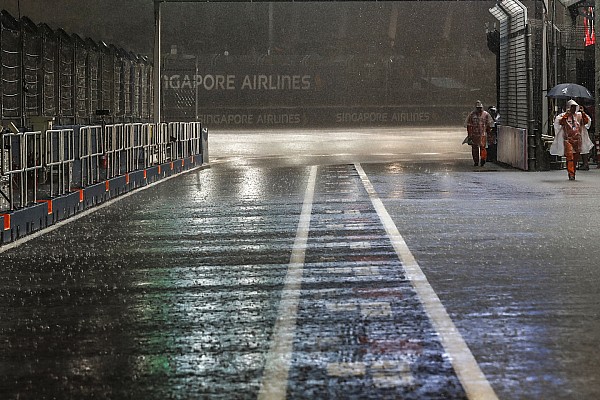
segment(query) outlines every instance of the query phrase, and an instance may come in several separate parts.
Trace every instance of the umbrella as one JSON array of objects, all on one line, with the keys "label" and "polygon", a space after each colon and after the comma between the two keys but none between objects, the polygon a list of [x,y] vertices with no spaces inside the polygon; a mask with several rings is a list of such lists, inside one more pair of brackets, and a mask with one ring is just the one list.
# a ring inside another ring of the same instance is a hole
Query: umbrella
[{"label": "umbrella", "polygon": [[571,83],[563,83],[556,86],[549,90],[546,96],[550,98],[561,99],[581,98],[584,99],[593,100],[593,97],[589,90],[583,86],[577,84]]}]

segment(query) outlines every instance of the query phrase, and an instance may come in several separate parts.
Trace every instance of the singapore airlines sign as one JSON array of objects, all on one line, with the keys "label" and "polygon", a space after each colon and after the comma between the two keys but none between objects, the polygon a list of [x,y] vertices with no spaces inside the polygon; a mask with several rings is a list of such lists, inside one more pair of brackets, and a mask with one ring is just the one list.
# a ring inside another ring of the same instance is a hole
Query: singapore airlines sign
[{"label": "singapore airlines sign", "polygon": [[262,91],[282,91],[309,90],[313,87],[311,74],[297,75],[263,74],[249,74],[245,75],[225,74],[208,74],[204,75],[196,74],[174,74],[172,75],[163,75],[163,88],[172,90],[195,89],[207,91],[249,90]]}]

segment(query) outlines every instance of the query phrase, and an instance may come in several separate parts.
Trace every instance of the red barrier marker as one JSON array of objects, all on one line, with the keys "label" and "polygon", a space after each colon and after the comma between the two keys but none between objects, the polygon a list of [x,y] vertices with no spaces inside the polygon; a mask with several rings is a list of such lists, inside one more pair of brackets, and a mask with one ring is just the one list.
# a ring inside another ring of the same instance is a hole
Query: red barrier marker
[{"label": "red barrier marker", "polygon": [[3,224],[4,230],[10,230],[11,224],[10,215],[8,214],[3,214]]},{"label": "red barrier marker", "polygon": [[48,208],[48,214],[52,214],[53,212],[53,201],[51,200],[39,200],[36,202],[41,203],[46,203]]}]

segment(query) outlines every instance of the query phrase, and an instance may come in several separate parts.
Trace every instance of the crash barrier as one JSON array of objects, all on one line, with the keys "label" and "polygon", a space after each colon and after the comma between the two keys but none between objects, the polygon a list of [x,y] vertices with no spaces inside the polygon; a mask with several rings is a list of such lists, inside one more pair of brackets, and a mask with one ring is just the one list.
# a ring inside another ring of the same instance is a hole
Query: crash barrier
[{"label": "crash barrier", "polygon": [[51,117],[60,125],[101,123],[103,118],[109,123],[142,121],[150,123],[153,119],[153,66],[148,58],[100,41],[95,41],[90,38],[83,39],[76,34],[69,34],[62,29],[52,29],[46,24],[36,24],[26,17],[16,19],[6,11],[2,10],[0,16],[0,120],[13,122],[18,125],[33,117]]},{"label": "crash barrier", "polygon": [[526,171],[528,170],[528,146],[527,142],[528,138],[526,129],[516,128],[508,126],[498,125],[497,150],[497,161]]},{"label": "crash barrier", "polygon": [[39,132],[0,133],[0,244],[10,242],[112,198],[163,178],[208,163],[208,131],[197,122],[185,123],[154,124],[144,123],[119,124],[102,126],[71,126]]}]

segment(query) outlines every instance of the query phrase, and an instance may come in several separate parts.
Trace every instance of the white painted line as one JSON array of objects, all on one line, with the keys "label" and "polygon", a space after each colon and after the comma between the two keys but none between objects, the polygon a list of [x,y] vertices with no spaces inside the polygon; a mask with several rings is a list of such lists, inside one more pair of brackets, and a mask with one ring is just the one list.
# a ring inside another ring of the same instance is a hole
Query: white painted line
[{"label": "white painted line", "polygon": [[345,228],[345,225],[343,224],[327,224],[326,227],[329,230],[341,230]]},{"label": "white painted line", "polygon": [[350,248],[353,249],[369,249],[371,248],[371,244],[370,242],[362,241],[360,242],[355,242],[350,244]]},{"label": "white painted line", "polygon": [[441,342],[449,356],[455,371],[469,399],[474,400],[497,400],[498,398],[484,375],[467,345],[449,316],[437,295],[434,291],[407,245],[360,164],[354,165],[370,198],[402,263],[408,278],[411,282],[432,321],[435,330],[439,333]]},{"label": "white painted line", "polygon": [[329,363],[327,366],[327,373],[329,376],[344,377],[357,376],[361,376],[365,375],[366,369],[366,364],[362,362],[349,362],[345,363]]},{"label": "white painted line", "polygon": [[330,243],[326,243],[321,247],[332,248],[342,248],[346,247],[350,248],[351,244],[350,242],[328,242]]},{"label": "white painted line", "polygon": [[347,215],[358,215],[360,214],[360,210],[344,210],[343,213]]},{"label": "white painted line", "polygon": [[354,273],[358,276],[379,276],[380,274],[379,268],[376,266],[369,266],[365,267],[354,267]]},{"label": "white painted line", "polygon": [[317,171],[317,167],[313,166],[310,172],[299,222],[286,277],[273,334],[273,340],[266,358],[264,374],[258,396],[259,400],[270,400],[285,399],[287,390],[289,369],[290,368],[296,322],[300,296],[301,282],[303,274],[305,255],[306,250],[312,210]]},{"label": "white painted line", "polygon": [[[324,199],[325,203],[354,203],[359,199],[356,197],[351,197],[348,196],[344,197],[339,197]],[[351,193],[349,194],[353,194],[355,193]]]},{"label": "white painted line", "polygon": [[371,365],[371,372],[373,381],[376,387],[384,388],[388,388],[400,386],[410,386],[414,384],[414,378],[410,370],[410,366],[409,362],[400,360],[401,361],[385,360],[376,362]]},{"label": "white painted line", "polygon": [[169,180],[199,169],[204,169],[208,167],[207,165],[201,165],[191,169],[166,177],[162,178],[159,180],[137,188],[93,207],[85,210],[47,227],[9,243],[0,246],[0,253],[17,247],[29,241],[53,231],[63,226],[111,205],[119,201],[132,195]]},{"label": "white painted line", "polygon": [[354,272],[353,271],[352,267],[337,267],[335,268],[327,268],[326,271],[329,274],[337,274],[350,275]]},{"label": "white painted line", "polygon": [[329,302],[325,304],[328,311],[335,312],[353,312],[357,311],[357,304],[351,303],[339,303]]},{"label": "white painted line", "polygon": [[362,317],[367,318],[389,317],[392,313],[390,303],[386,302],[372,302],[368,303],[360,303],[360,310]]}]

